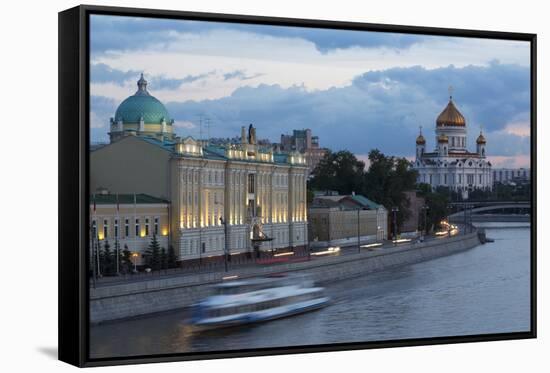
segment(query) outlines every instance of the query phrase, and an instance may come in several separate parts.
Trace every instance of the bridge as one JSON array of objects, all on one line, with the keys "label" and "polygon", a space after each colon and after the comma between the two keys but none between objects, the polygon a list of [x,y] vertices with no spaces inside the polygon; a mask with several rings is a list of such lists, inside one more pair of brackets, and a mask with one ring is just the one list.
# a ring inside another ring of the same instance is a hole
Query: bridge
[{"label": "bridge", "polygon": [[450,207],[458,211],[449,215],[449,220],[453,222],[462,222],[466,221],[473,222],[531,222],[531,201],[465,201],[461,202],[450,203]]}]

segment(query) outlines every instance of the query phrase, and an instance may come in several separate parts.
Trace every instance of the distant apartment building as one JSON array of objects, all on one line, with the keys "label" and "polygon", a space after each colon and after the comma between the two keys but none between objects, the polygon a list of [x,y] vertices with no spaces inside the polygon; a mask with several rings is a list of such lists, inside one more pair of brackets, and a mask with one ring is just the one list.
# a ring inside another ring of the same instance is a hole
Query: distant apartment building
[{"label": "distant apartment building", "polygon": [[306,164],[308,167],[308,172],[311,173],[326,153],[327,150],[319,146],[319,136],[312,136],[311,129],[303,129],[301,130],[293,130],[293,134],[282,134],[280,144],[277,144],[278,150],[285,152],[298,152],[304,155],[306,160]]},{"label": "distant apartment building", "polygon": [[309,236],[312,247],[317,244],[338,245],[355,244],[359,240],[362,244],[380,241],[387,238],[387,231],[388,213],[384,207],[360,195],[338,195],[316,196],[308,210],[309,224]]},{"label": "distant apartment building", "polygon": [[493,181],[495,184],[498,183],[506,184],[512,182],[525,182],[530,180],[530,168],[500,168],[493,170]]}]

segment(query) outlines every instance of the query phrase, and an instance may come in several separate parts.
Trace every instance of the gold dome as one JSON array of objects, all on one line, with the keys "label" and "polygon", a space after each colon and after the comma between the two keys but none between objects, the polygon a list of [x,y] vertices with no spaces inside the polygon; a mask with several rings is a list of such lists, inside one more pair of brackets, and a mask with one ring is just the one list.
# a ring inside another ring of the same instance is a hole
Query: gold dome
[{"label": "gold dome", "polygon": [[416,144],[419,145],[425,145],[426,143],[426,141],[422,134],[419,134],[417,138],[416,139]]},{"label": "gold dome", "polygon": [[480,130],[480,135],[478,137],[476,141],[477,144],[486,144],[486,140],[481,131]]},{"label": "gold dome", "polygon": [[442,134],[438,136],[438,142],[443,143],[448,143],[448,136],[444,134]]},{"label": "gold dome", "polygon": [[466,123],[464,116],[460,113],[454,104],[451,96],[449,102],[446,107],[440,114],[437,118],[436,123],[437,127],[452,126],[465,127]]}]

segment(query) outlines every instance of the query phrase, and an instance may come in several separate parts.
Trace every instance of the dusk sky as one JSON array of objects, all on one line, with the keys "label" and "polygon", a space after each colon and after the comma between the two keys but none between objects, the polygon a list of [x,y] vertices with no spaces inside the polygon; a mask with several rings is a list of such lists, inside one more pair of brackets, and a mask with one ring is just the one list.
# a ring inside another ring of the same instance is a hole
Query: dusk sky
[{"label": "dusk sky", "polygon": [[371,148],[378,148],[384,153],[412,158],[415,151],[415,139],[421,125],[430,149],[434,147],[435,119],[447,104],[450,85],[455,103],[467,120],[469,149],[475,152],[475,139],[482,127],[488,142],[487,152],[495,167],[530,167],[530,43],[524,42],[335,30],[315,29],[94,15],[91,19],[91,128],[93,142],[108,142],[109,120],[122,100],[135,93],[141,71],[149,82],[148,91],[163,102],[174,119],[177,135],[199,137],[199,120],[201,116],[210,118],[210,137],[232,137],[240,135],[240,127],[252,123],[257,127],[258,137],[278,142],[282,133],[290,133],[294,129],[310,128],[320,139],[321,146],[335,150],[348,149],[364,160]]}]

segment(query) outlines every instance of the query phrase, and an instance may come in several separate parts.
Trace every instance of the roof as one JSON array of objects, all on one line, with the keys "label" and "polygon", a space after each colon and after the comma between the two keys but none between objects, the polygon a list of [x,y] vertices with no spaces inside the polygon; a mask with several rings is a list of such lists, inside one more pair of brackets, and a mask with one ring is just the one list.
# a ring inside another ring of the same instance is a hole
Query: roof
[{"label": "roof", "polygon": [[450,96],[449,102],[444,110],[440,114],[437,118],[436,123],[437,127],[448,126],[453,126],[464,127],[466,124],[465,118],[459,111],[454,104]]},{"label": "roof", "polygon": [[149,94],[146,88],[147,83],[142,74],[140,80],[137,82],[138,86],[138,91],[133,95],[125,99],[119,106],[116,111],[114,120],[117,121],[121,120],[124,123],[139,123],[142,117],[145,124],[161,124],[164,119],[167,125],[171,125],[168,112],[164,105],[156,98]]},{"label": "roof", "polygon": [[142,140],[146,142],[160,147],[165,150],[170,152],[174,152],[175,142],[166,140],[162,141],[152,137],[142,136],[132,136],[132,138],[136,138]]},{"label": "roof", "polygon": [[382,205],[376,203],[362,195],[354,195],[350,196],[353,200],[370,209],[377,209],[383,206],[380,206]]},{"label": "roof", "polygon": [[320,205],[324,207],[338,207],[346,209],[353,209],[353,207],[350,203],[345,201],[351,201],[355,205],[357,205],[364,209],[376,210],[376,209],[384,207],[383,206],[372,201],[365,196],[354,194],[356,195],[347,195],[325,196],[318,196],[314,197],[314,204]]},{"label": "roof", "polygon": [[118,204],[134,204],[134,195],[135,197],[135,204],[168,204],[169,201],[149,195],[140,193],[141,194],[92,194],[90,197],[90,204],[96,203],[98,205],[112,204],[116,204],[118,199]]}]

